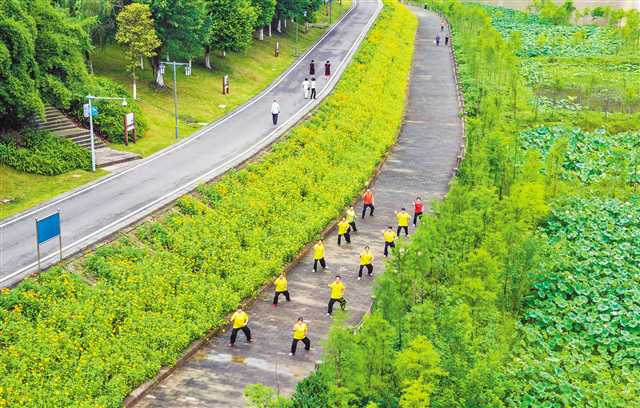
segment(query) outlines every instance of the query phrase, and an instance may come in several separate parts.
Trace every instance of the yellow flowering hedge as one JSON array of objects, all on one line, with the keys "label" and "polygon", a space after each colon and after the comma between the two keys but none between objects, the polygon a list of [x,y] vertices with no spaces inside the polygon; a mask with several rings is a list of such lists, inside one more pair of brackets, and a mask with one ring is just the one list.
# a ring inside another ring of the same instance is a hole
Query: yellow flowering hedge
[{"label": "yellow flowering hedge", "polygon": [[417,24],[414,15],[394,0],[385,0],[384,11],[360,48],[332,96],[309,119],[295,129],[259,162],[248,165],[245,169],[225,175],[219,182],[198,188],[198,195],[181,197],[175,210],[157,222],[146,223],[133,235],[103,247],[89,257],[80,273],[54,268],[0,295],[0,406],[35,406],[116,407],[135,386],[155,375],[163,365],[171,365],[190,342],[223,323],[225,317],[243,299],[253,296],[340,212],[361,189],[395,139],[401,122]]}]

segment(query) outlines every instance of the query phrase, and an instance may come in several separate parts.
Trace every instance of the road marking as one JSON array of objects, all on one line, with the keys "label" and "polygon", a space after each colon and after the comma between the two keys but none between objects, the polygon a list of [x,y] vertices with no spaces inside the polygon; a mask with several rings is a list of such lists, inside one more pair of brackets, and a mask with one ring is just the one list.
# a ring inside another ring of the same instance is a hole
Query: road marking
[{"label": "road marking", "polygon": [[[237,155],[218,166],[197,177],[197,178],[179,187],[159,198],[141,207],[82,238],[62,248],[63,253],[98,234],[111,228],[116,225],[121,223],[143,211],[165,200],[175,194],[198,183],[203,179],[207,179],[211,174],[241,158],[252,152],[257,147],[262,148],[262,145],[294,119],[298,120],[302,116],[306,114],[306,110],[309,106],[314,104],[314,100],[310,100],[304,106],[288,119],[261,140],[243,152]],[[336,72],[319,92],[320,98],[317,102],[318,106],[332,86],[328,86],[337,82],[338,74],[342,72],[346,67],[346,63],[350,60],[355,51],[366,35],[382,9],[382,3],[378,0],[378,6],[375,11],[338,67]],[[37,266],[38,262],[36,261],[10,274],[0,278],[0,284],[1,284],[12,278]],[[40,262],[43,263],[57,256],[57,251],[41,258]],[[352,9],[341,18],[345,18],[355,7],[358,1],[354,1]]]}]

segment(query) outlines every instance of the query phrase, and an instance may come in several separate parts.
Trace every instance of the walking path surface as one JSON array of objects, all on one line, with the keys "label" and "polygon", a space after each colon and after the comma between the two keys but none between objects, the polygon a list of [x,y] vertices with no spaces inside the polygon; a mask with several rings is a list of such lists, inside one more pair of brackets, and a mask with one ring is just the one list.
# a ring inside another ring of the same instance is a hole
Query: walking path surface
[{"label": "walking path surface", "polygon": [[[419,9],[413,9],[420,19],[416,41],[408,104],[402,129],[398,141],[373,184],[376,209],[373,217],[357,221],[358,232],[352,235],[352,245],[337,246],[335,229],[330,232],[325,242],[328,271],[312,272],[313,256],[310,252],[289,273],[289,289],[292,299],[290,303],[281,302],[277,308],[272,308],[273,287],[263,291],[248,312],[254,342],[247,345],[241,332],[234,348],[227,347],[230,330],[213,338],[183,365],[163,381],[138,403],[138,407],[241,407],[245,405],[242,394],[244,386],[258,382],[276,388],[283,394],[289,394],[295,389],[295,385],[313,370],[322,353],[321,342],[326,336],[332,319],[325,315],[330,292],[327,286],[337,273],[342,276],[346,286],[347,309],[353,322],[359,321],[370,306],[373,281],[365,276],[361,282],[357,280],[358,256],[364,245],[370,245],[375,253],[374,276],[382,272],[384,262],[382,230],[389,225],[396,225],[394,210],[409,206],[417,195],[427,201],[441,198],[447,191],[461,141],[461,131],[453,72],[449,59],[449,48],[434,46],[433,39],[441,21],[436,16]],[[309,325],[312,348],[308,353],[300,343],[295,357],[288,356],[291,339],[291,329],[298,316],[303,316]],[[355,210],[360,211],[363,204],[359,202]]]},{"label": "walking path surface", "polygon": [[[9,286],[37,269],[34,218],[47,216],[59,209],[62,214],[62,228],[63,254],[67,257],[143,218],[152,212],[172,202],[179,196],[192,190],[198,183],[212,179],[244,161],[267,146],[307,113],[331,90],[382,6],[378,0],[359,0],[354,2],[354,8],[296,63],[266,90],[234,112],[179,143],[95,183],[0,223],[0,286]],[[312,58],[318,62],[317,73],[323,74],[322,61],[331,60],[333,75],[327,80],[321,75],[317,76],[318,100],[304,100],[302,92],[302,81],[308,74],[308,64]],[[43,266],[47,266],[58,260],[58,241],[52,240],[42,246]],[[273,98],[278,98],[281,110],[278,126],[272,125],[270,111]]]}]

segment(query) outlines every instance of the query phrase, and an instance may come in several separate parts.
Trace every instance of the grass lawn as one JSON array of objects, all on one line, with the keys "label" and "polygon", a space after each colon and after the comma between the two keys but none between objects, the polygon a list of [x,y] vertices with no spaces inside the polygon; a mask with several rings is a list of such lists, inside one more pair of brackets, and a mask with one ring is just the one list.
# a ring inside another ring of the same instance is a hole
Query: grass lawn
[{"label": "grass lawn", "polygon": [[108,173],[99,169],[94,173],[81,170],[76,170],[57,176],[46,176],[20,172],[4,165],[0,165],[0,220],[21,211],[39,204],[60,194],[78,187],[88,182],[96,179]]},{"label": "grass lawn", "polygon": [[[246,52],[236,53],[228,53],[225,58],[212,54],[213,71],[206,70],[202,63],[203,56],[197,56],[191,77],[185,77],[183,68],[177,71],[177,78],[180,137],[187,137],[203,126],[219,118],[231,110],[245,102],[266,87],[294,61],[296,31],[295,24],[288,23],[286,33],[277,34],[274,30],[272,38],[265,35],[265,41],[255,40],[253,44]],[[111,144],[116,149],[130,151],[146,156],[175,143],[175,115],[174,117],[172,70],[168,68],[165,73],[166,89],[159,90],[153,86],[153,76],[150,65],[145,63],[144,71],[140,72],[137,83],[138,95],[138,102],[145,116],[148,126],[145,136],[129,146]],[[122,50],[116,45],[97,49],[93,58],[94,69],[96,74],[110,78],[131,89],[131,79],[125,68]],[[316,25],[323,25],[323,28],[311,28],[304,34],[301,24],[298,39],[298,46],[301,51],[305,50],[325,32],[328,18],[321,9]],[[344,0],[342,5],[334,3],[333,22],[350,7],[351,0]],[[223,75],[230,75],[230,95],[225,96],[221,94],[221,83]],[[280,42],[280,57],[274,57],[274,46],[276,41]]]},{"label": "grass lawn", "polygon": [[[213,72],[205,69],[201,63],[202,55],[195,63],[191,77],[185,77],[183,69],[178,72],[178,101],[180,116],[180,137],[187,137],[206,124],[212,122],[248,100],[267,86],[295,60],[296,25],[288,23],[286,32],[276,33],[262,41],[255,40],[253,44],[245,53],[230,53],[224,58],[212,55]],[[94,173],[78,170],[57,176],[42,176],[19,172],[0,164],[0,219],[10,216],[107,174],[103,169]],[[130,151],[147,156],[175,142],[175,120],[173,108],[172,73],[169,69],[164,75],[169,89],[159,90],[152,85],[153,79],[150,67],[146,63],[138,82],[138,101],[148,123],[146,134],[135,144],[127,146],[116,144],[110,145],[116,149]],[[112,79],[131,89],[130,77],[126,71],[122,51],[114,45],[97,49],[93,58],[94,73]],[[316,25],[322,25],[322,28],[311,28],[304,34],[301,24],[298,39],[298,47],[302,53],[327,30],[328,19],[323,9],[318,13]],[[352,0],[343,0],[343,4],[333,3],[333,22],[349,9]],[[224,74],[230,77],[230,96],[221,95],[221,81]],[[280,42],[280,56],[276,58],[273,53],[276,40]]]}]

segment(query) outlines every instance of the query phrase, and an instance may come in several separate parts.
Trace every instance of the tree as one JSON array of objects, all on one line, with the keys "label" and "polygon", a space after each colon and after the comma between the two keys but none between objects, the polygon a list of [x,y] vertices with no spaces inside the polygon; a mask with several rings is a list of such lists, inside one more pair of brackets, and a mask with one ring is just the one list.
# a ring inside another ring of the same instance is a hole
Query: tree
[{"label": "tree", "polygon": [[439,379],[447,375],[445,371],[440,368],[440,357],[437,351],[425,336],[418,336],[411,341],[408,347],[399,353],[395,362],[395,365],[399,379],[403,385],[403,393],[400,402],[401,408],[416,407],[424,408],[429,407],[430,395]]},{"label": "tree", "polygon": [[156,55],[152,57],[153,68],[156,75],[156,86],[165,87],[163,76],[160,72],[159,68],[161,57],[176,59],[191,59],[199,50],[203,42],[203,26],[205,19],[204,3],[200,0],[141,0],[137,2],[149,4],[155,24],[155,28],[162,45],[156,49]]},{"label": "tree", "polygon": [[221,51],[222,55],[231,50],[244,50],[251,44],[252,38],[252,32],[256,22],[257,16],[256,12],[249,0],[207,0],[206,7],[207,7],[206,32],[204,37],[205,59],[205,65],[208,69],[212,69],[210,62],[210,51],[213,49]]},{"label": "tree", "polygon": [[118,30],[116,34],[116,41],[126,47],[127,68],[131,73],[133,84],[132,82],[133,100],[137,99],[136,78],[136,69],[138,65],[138,61],[143,57],[151,57],[156,55],[156,49],[160,47],[161,43],[155,32],[150,10],[148,4],[133,4],[127,5],[117,17]]},{"label": "tree", "polygon": [[275,0],[252,0],[252,4],[255,10],[256,14],[256,22],[254,28],[259,30],[259,38],[261,41],[264,40],[264,27],[270,25],[272,20],[275,13],[275,8],[276,4]]}]

